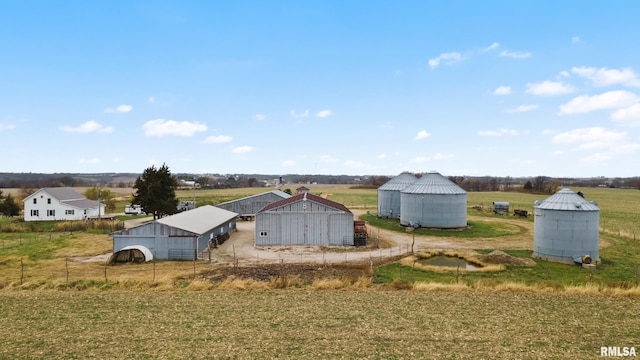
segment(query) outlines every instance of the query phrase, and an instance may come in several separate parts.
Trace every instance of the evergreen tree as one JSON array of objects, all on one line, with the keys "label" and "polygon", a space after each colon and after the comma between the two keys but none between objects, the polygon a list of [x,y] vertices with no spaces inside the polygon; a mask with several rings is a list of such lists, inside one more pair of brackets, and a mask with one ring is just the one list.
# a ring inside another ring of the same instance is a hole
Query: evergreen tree
[{"label": "evergreen tree", "polygon": [[14,197],[10,193],[5,196],[2,195],[2,191],[0,191],[0,214],[11,217],[20,215],[20,206],[16,202]]},{"label": "evergreen tree", "polygon": [[146,213],[152,213],[155,219],[160,218],[166,215],[175,214],[177,211],[178,200],[175,193],[178,183],[176,178],[172,176],[167,166],[164,164],[159,168],[152,166],[144,170],[143,175],[137,178],[133,187],[136,192],[133,197],[132,204],[141,206]]}]

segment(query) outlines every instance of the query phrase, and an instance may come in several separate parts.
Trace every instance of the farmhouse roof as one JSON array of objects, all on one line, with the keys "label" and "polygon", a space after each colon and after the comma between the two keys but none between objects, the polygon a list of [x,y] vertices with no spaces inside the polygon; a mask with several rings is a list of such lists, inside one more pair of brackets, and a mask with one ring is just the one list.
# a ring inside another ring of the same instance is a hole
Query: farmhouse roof
[{"label": "farmhouse roof", "polygon": [[553,195],[542,201],[536,201],[534,207],[538,209],[573,211],[599,211],[599,208],[595,202],[591,202],[567,188],[564,188]]},{"label": "farmhouse roof", "polygon": [[311,201],[342,211],[350,213],[352,212],[344,205],[340,203],[333,201],[327,199],[310,193],[302,193],[292,196],[289,198],[278,201],[266,206],[257,213],[260,213],[289,204],[294,203],[301,201]]},{"label": "farmhouse roof", "polygon": [[239,214],[210,205],[206,205],[201,207],[200,207],[156,220],[158,223],[181,229],[187,231],[197,234],[203,234],[212,229],[234,218]]},{"label": "farmhouse roof", "polygon": [[56,199],[62,203],[66,205],[81,209],[97,208],[99,203],[97,201],[88,199],[74,189],[69,187],[51,187],[47,188],[42,188],[24,199],[25,203],[29,199],[36,196],[40,193],[45,193]]}]

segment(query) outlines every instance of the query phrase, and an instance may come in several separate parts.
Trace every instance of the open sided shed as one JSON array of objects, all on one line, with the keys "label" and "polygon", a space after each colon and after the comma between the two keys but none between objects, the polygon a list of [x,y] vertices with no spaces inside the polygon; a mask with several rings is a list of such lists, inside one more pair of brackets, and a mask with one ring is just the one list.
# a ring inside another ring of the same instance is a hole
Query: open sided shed
[{"label": "open sided shed", "polygon": [[238,213],[240,217],[247,218],[254,217],[259,210],[272,203],[291,197],[291,195],[279,190],[275,190],[266,192],[218,204],[216,207],[237,213]]},{"label": "open sided shed", "polygon": [[123,230],[113,233],[113,245],[114,251],[128,246],[139,245],[144,246],[152,252],[156,259],[169,260],[192,260],[197,258],[197,254],[207,248],[211,242],[225,237],[236,228],[236,213],[215,207],[210,205],[206,205],[192,210],[169,216],[128,229]]}]

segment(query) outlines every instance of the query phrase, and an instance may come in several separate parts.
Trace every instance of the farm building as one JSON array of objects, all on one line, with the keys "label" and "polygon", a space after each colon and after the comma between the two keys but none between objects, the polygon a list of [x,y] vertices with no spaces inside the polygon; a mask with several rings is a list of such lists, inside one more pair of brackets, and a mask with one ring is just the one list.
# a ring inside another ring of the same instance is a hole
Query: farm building
[{"label": "farm building", "polygon": [[62,220],[83,220],[89,218],[98,217],[105,214],[105,205],[93,200],[88,199],[72,188],[68,187],[55,187],[51,188],[43,188],[26,197],[23,201],[24,205],[24,221]]},{"label": "farm building", "polygon": [[255,246],[277,245],[354,245],[354,214],[342,204],[308,193],[302,193],[271,204],[262,209],[256,214],[255,233]]},{"label": "farm building", "polygon": [[226,202],[216,205],[216,207],[237,213],[238,213],[241,218],[253,218],[257,212],[264,207],[272,203],[291,197],[291,195],[279,190],[275,190],[250,196],[235,200]]},{"label": "farm building", "polygon": [[467,226],[467,192],[438,172],[429,172],[412,184],[401,191],[400,212],[400,223],[405,226],[420,227],[451,228],[458,228]]},{"label": "farm building", "polygon": [[296,194],[306,193],[310,192],[310,189],[304,186],[299,186],[301,187],[296,188]]},{"label": "farm building", "polygon": [[569,189],[563,189],[543,201],[537,200],[534,205],[534,246],[533,255],[544,259],[570,263],[589,263],[599,261],[599,208],[596,203],[587,200]]},{"label": "farm building", "polygon": [[378,197],[378,216],[386,218],[400,218],[400,211],[401,191],[414,183],[419,179],[409,172],[402,172],[402,173],[393,178],[381,186],[377,189]]},{"label": "farm building", "polygon": [[496,214],[505,214],[509,213],[509,209],[510,205],[509,202],[493,202],[493,212]]},{"label": "farm building", "polygon": [[167,260],[194,260],[198,253],[206,249],[212,242],[222,243],[236,227],[236,213],[215,207],[210,205],[206,205],[192,210],[169,216],[128,229],[123,230],[113,233],[113,245],[114,253],[128,246],[143,246],[149,249],[156,259]]}]

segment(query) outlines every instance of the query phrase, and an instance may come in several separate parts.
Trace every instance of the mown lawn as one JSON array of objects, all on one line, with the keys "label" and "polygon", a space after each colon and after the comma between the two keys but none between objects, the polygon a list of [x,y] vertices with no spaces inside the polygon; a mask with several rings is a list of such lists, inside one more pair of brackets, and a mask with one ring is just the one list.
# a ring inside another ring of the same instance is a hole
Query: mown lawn
[{"label": "mown lawn", "polygon": [[635,299],[617,297],[475,291],[471,292],[369,291],[323,291],[281,290],[277,291],[181,291],[167,292],[109,291],[46,291],[0,292],[0,339],[0,358],[15,359],[135,358],[144,359],[206,359],[210,358],[257,359],[341,358],[400,359],[522,359],[599,358],[601,346],[637,346],[640,335],[640,309]]}]

